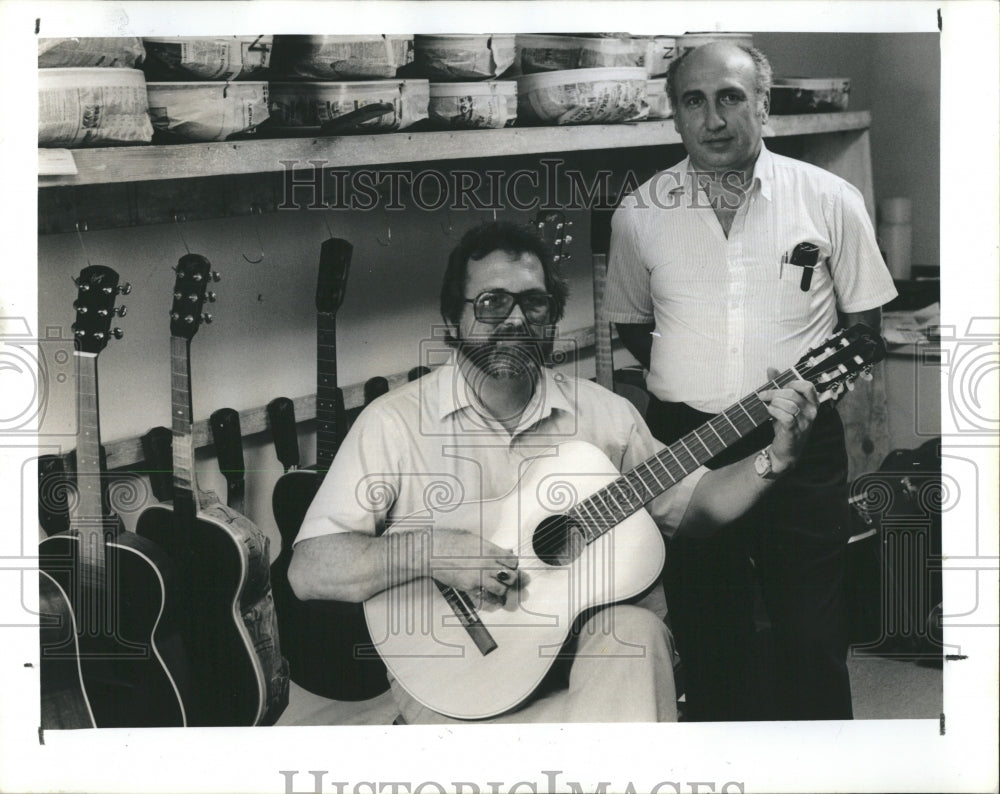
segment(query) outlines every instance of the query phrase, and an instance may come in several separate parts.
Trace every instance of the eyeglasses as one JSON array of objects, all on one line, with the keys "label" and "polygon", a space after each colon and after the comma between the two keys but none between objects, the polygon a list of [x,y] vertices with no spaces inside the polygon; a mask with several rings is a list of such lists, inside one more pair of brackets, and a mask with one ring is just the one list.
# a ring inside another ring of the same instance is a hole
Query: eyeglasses
[{"label": "eyeglasses", "polygon": [[508,319],[516,302],[527,320],[530,324],[541,325],[549,323],[554,313],[554,299],[550,294],[536,291],[515,294],[501,289],[483,291],[473,299],[464,299],[464,303],[472,303],[476,320],[489,323],[498,323]]}]

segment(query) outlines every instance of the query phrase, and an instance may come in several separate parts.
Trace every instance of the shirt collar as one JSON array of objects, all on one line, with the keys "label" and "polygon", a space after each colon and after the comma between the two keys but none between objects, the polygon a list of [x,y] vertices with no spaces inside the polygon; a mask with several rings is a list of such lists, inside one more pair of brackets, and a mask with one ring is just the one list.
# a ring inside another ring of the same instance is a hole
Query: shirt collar
[{"label": "shirt collar", "polygon": [[[523,419],[512,435],[519,433],[547,418],[555,411],[573,412],[573,407],[565,392],[566,377],[545,367],[542,371],[539,385],[522,415]],[[477,407],[472,403],[472,390],[454,357],[458,354],[453,354],[451,362],[439,368],[436,386],[437,390],[438,419],[443,420],[454,414],[465,411],[475,412],[478,417],[482,418]]]},{"label": "shirt collar", "polygon": [[[761,150],[754,166],[751,183],[751,189],[759,186],[761,197],[771,201],[774,178],[774,158],[762,141]],[[673,170],[677,175],[676,179],[677,183],[666,191],[668,195],[689,192],[694,185],[694,180],[686,177],[691,169],[690,157],[686,157]]]}]

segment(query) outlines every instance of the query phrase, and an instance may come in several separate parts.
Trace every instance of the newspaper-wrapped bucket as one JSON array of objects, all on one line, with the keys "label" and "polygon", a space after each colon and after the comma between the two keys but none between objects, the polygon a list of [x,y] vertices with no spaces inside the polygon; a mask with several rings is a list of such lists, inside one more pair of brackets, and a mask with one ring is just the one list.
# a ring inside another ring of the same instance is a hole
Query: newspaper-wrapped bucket
[{"label": "newspaper-wrapped bucket", "polygon": [[280,35],[275,37],[275,46],[272,64],[272,75],[277,71],[283,77],[330,81],[343,80],[382,79],[395,77],[398,69],[413,61],[413,35],[407,35]]},{"label": "newspaper-wrapped bucket", "polygon": [[642,67],[619,67],[569,70],[528,75],[518,79],[518,120],[527,122],[559,125],[620,122],[639,116],[644,110],[647,82],[646,70]]},{"label": "newspaper-wrapped bucket", "polygon": [[364,129],[374,131],[403,129],[427,117],[429,98],[429,85],[428,80],[404,80],[329,82],[270,82],[270,112],[272,119],[269,128],[319,128],[341,117],[370,105],[384,106],[384,112],[368,118],[359,125]]},{"label": "newspaper-wrapped bucket", "polygon": [[251,131],[268,118],[268,83],[247,81],[230,83],[190,82],[148,83],[149,113],[154,129],[188,141],[221,141],[232,135]]},{"label": "newspaper-wrapped bucket", "polygon": [[549,34],[517,34],[515,38],[516,48],[516,62],[522,75],[582,68],[620,67],[634,67],[645,66],[647,51],[646,41],[638,38],[572,36]]},{"label": "newspaper-wrapped bucket", "polygon": [[133,68],[144,59],[145,52],[141,39],[134,37],[74,37],[70,38],[38,38],[38,68]]},{"label": "newspaper-wrapped bucket", "polygon": [[515,81],[490,81],[484,82],[449,83],[431,83],[428,116],[436,125],[458,129],[500,128],[513,125],[517,115],[517,85]]},{"label": "newspaper-wrapped bucket", "polygon": [[439,35],[416,35],[414,39],[414,74],[437,81],[455,81],[486,80],[498,77],[512,65],[514,60],[514,34],[443,34]]},{"label": "newspaper-wrapped bucket", "polygon": [[224,81],[259,77],[269,66],[274,36],[256,35],[249,36],[187,37],[155,37],[143,39],[147,57],[143,68],[151,81],[174,81],[181,80]]},{"label": "newspaper-wrapped bucket", "polygon": [[152,138],[152,127],[148,113],[147,92],[144,74],[139,70],[119,68],[54,68],[38,70],[39,111],[38,126],[38,145],[44,147],[78,147],[149,143]]}]

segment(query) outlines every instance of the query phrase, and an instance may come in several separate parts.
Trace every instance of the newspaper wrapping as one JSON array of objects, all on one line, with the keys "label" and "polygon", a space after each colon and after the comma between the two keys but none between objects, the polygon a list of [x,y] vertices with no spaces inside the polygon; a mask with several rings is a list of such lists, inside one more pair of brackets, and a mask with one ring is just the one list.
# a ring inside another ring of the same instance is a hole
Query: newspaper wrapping
[{"label": "newspaper wrapping", "polygon": [[559,125],[597,123],[613,123],[639,118],[647,110],[645,104],[647,81],[644,68],[617,68],[613,69],[583,69],[529,75],[518,79],[518,119],[531,122],[554,123]]},{"label": "newspaper wrapping", "polygon": [[414,65],[416,73],[423,77],[441,81],[485,80],[498,77],[514,63],[514,34],[485,34],[481,35],[417,35],[414,39]]},{"label": "newspaper wrapping", "polygon": [[395,77],[398,69],[413,61],[413,35],[322,36],[275,36],[275,50],[271,66],[283,75],[318,80],[339,80],[382,79]]},{"label": "newspaper wrapping", "polygon": [[382,103],[392,106],[383,113],[360,124],[363,129],[374,131],[387,131],[403,129],[428,116],[429,86],[428,80],[302,83],[275,82],[270,84],[270,113],[275,127],[315,127],[374,103]]},{"label": "newspaper wrapping", "polygon": [[38,43],[38,65],[39,69],[50,68],[95,67],[133,68],[144,60],[145,52],[141,39],[133,37],[81,37],[77,38],[39,38]]},{"label": "newspaper wrapping", "polygon": [[484,83],[451,83],[431,84],[428,116],[436,125],[458,129],[500,128],[513,125],[516,121],[517,107],[516,81],[492,81]]},{"label": "newspaper wrapping", "polygon": [[192,38],[188,37],[164,38],[143,38],[147,56],[144,66],[147,76],[151,81],[190,80],[226,81],[251,78],[269,67],[274,36],[241,36]]},{"label": "newspaper wrapping", "polygon": [[221,141],[232,135],[251,131],[268,118],[268,84],[264,82],[203,83],[148,83],[149,113],[154,129],[190,141]]},{"label": "newspaper wrapping", "polygon": [[142,71],[127,69],[86,68],[82,69],[45,69],[38,72],[39,94],[38,145],[45,147],[79,147],[93,145],[133,144],[148,143],[152,140],[152,127],[148,113],[147,90]]}]

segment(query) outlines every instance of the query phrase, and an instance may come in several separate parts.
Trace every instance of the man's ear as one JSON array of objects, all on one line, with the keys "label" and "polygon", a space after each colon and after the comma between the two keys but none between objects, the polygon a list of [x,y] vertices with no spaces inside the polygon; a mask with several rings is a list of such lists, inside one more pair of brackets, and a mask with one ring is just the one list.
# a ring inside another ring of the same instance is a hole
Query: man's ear
[{"label": "man's ear", "polygon": [[766,124],[769,116],[770,102],[770,92],[767,90],[761,100],[761,120],[762,124]]}]

